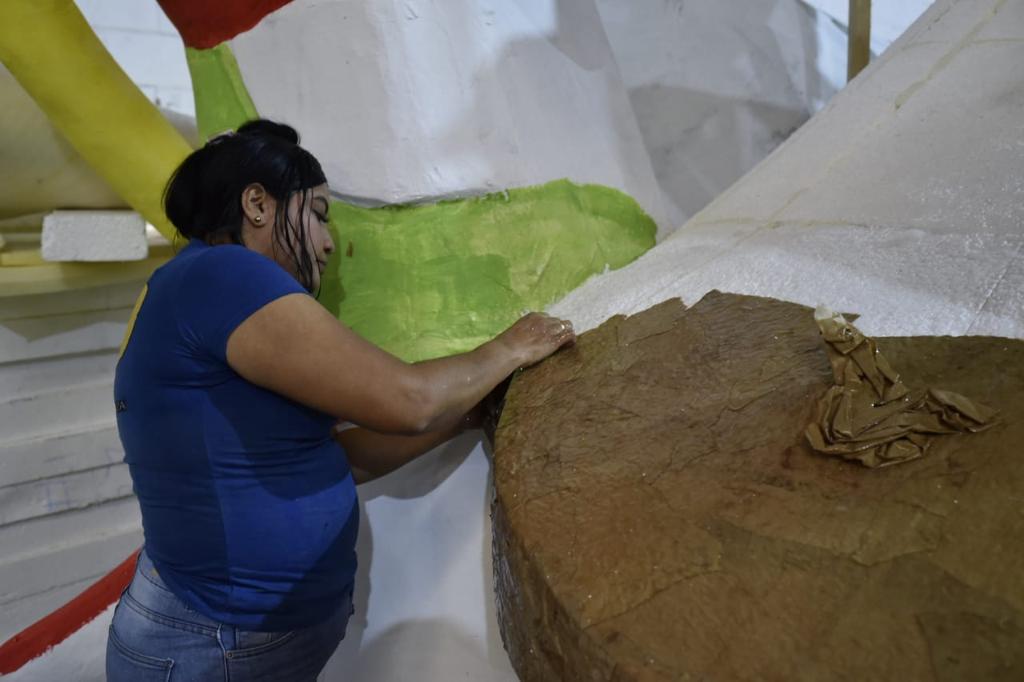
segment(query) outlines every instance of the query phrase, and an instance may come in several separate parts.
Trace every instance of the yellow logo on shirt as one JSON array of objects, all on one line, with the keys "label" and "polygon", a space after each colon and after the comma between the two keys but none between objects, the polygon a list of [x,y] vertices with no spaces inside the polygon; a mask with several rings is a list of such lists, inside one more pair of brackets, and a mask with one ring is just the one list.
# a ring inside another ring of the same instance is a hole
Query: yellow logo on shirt
[{"label": "yellow logo on shirt", "polygon": [[127,327],[119,351],[118,360],[122,357],[130,340],[135,324],[137,316],[148,291],[148,283],[143,288],[135,303],[127,324]]}]

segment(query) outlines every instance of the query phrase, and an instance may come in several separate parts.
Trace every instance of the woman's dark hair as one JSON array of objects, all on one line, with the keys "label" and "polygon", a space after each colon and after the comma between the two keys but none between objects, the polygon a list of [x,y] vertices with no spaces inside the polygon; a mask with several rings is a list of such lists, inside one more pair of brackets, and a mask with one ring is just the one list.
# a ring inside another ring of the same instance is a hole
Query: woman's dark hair
[{"label": "woman's dark hair", "polygon": [[[241,197],[244,189],[252,183],[259,183],[277,202],[273,239],[294,261],[300,283],[308,289],[312,288],[315,264],[309,254],[305,221],[306,190],[325,183],[326,177],[317,159],[300,146],[298,133],[291,126],[258,118],[244,124],[235,132],[216,136],[188,156],[172,175],[164,191],[163,204],[166,215],[181,235],[211,243],[224,240],[243,245],[242,233],[243,217]],[[300,192],[299,225],[292,225],[286,208],[294,192]]]}]

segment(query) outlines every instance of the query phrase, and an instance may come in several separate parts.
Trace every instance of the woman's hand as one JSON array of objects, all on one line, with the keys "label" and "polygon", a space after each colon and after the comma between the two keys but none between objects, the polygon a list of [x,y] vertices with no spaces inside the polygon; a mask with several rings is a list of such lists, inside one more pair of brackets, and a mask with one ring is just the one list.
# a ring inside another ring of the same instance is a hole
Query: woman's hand
[{"label": "woman's hand", "polygon": [[544,359],[564,345],[574,342],[576,337],[571,322],[553,317],[542,313],[532,312],[525,315],[495,339],[506,347],[517,359],[520,368],[532,365]]}]

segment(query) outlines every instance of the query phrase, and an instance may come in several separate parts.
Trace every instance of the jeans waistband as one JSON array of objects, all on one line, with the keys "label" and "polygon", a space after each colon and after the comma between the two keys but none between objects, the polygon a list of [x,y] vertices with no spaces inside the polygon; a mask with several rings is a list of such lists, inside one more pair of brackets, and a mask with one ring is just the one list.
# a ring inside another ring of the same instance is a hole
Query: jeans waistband
[{"label": "jeans waistband", "polygon": [[[135,575],[121,600],[130,600],[130,606],[143,613],[152,619],[170,625],[213,636],[226,627],[230,627],[195,610],[173,592],[160,577],[159,572],[143,548],[139,555]],[[340,600],[337,611],[347,618],[353,611],[351,585]]]},{"label": "jeans waistband", "polygon": [[220,623],[194,610],[171,591],[159,576],[159,573],[144,549],[140,552],[135,575],[126,592],[128,597],[135,603],[131,606],[150,612],[149,615],[182,622],[215,636]]}]

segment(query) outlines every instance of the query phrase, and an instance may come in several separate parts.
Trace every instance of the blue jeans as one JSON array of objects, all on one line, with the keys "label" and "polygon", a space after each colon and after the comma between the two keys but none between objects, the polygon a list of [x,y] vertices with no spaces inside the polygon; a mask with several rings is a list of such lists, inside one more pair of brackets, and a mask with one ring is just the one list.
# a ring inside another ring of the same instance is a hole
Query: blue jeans
[{"label": "blue jeans", "polygon": [[263,632],[247,631],[217,622],[195,611],[170,592],[143,550],[140,555],[135,576],[116,607],[108,638],[106,664],[107,682],[313,682],[343,638],[352,608],[350,595],[339,610],[325,622],[309,628],[284,632]]}]

